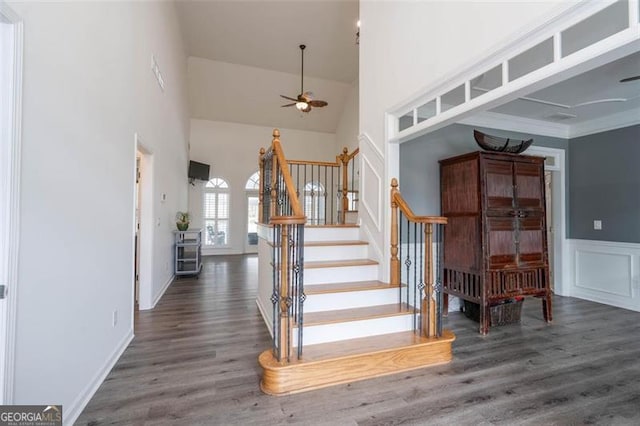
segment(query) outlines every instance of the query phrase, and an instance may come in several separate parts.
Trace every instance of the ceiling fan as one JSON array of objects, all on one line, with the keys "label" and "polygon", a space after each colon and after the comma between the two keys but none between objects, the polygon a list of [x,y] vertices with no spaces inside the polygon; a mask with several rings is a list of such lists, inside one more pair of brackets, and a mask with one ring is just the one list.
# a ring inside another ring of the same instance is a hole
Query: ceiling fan
[{"label": "ceiling fan", "polygon": [[307,113],[311,111],[312,108],[323,107],[328,105],[327,101],[313,99],[313,93],[308,91],[304,92],[304,49],[307,47],[303,44],[298,47],[301,49],[301,90],[299,95],[295,98],[290,97],[283,95],[279,95],[283,98],[294,102],[281,106],[286,107],[295,106],[299,111]]}]

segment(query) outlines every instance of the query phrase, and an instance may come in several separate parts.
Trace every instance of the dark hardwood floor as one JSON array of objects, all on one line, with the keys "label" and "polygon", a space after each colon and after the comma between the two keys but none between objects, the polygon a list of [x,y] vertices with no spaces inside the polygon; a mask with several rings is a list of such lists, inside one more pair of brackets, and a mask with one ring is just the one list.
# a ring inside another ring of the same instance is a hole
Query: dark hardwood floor
[{"label": "dark hardwood floor", "polygon": [[445,325],[456,333],[453,362],[446,365],[284,397],[266,396],[259,391],[258,354],[270,345],[270,338],[255,304],[257,285],[257,258],[253,256],[206,257],[201,279],[180,279],[173,284],[153,311],[137,314],[134,340],[75,424],[178,425],[247,425],[254,424],[355,425],[432,424],[453,425],[503,424],[570,425],[592,424],[613,425],[640,425],[640,314],[599,304],[568,298],[554,297],[554,325],[546,325],[542,319],[541,301],[530,299],[525,300],[522,324],[492,328],[486,337],[479,336],[476,324],[459,313],[450,313]]}]

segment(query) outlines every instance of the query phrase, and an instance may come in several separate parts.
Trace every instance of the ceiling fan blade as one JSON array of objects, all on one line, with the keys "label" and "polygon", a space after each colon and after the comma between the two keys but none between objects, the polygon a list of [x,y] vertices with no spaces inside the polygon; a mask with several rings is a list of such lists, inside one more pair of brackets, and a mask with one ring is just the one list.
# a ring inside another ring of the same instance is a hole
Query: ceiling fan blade
[{"label": "ceiling fan blade", "polygon": [[283,98],[291,101],[298,102],[298,99],[293,98],[283,95],[279,95]]},{"label": "ceiling fan blade", "polygon": [[308,102],[310,106],[315,107],[323,107],[328,105],[329,104],[325,101],[319,100],[312,100]]},{"label": "ceiling fan blade", "polygon": [[296,105],[295,101],[294,103],[287,104],[285,105],[280,106],[282,107],[287,107],[294,106]]}]

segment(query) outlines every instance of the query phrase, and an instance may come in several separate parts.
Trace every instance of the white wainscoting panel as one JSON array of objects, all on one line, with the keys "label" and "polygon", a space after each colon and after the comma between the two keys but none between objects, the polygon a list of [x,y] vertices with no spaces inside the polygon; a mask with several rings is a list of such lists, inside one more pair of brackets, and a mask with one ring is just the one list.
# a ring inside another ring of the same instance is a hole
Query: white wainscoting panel
[{"label": "white wainscoting panel", "polygon": [[640,244],[585,240],[570,240],[572,281],[571,286],[571,296],[611,305],[640,312]]}]

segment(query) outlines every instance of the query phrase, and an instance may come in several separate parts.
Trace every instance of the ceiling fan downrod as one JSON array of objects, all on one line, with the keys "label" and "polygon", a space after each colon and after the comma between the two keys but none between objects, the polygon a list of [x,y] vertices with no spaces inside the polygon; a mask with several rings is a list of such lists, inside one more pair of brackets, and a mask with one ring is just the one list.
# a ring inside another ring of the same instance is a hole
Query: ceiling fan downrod
[{"label": "ceiling fan downrod", "polygon": [[301,96],[304,92],[304,80],[303,82],[304,74],[304,49],[307,47],[303,44],[302,44],[299,46],[301,50],[301,87],[300,94]]}]

